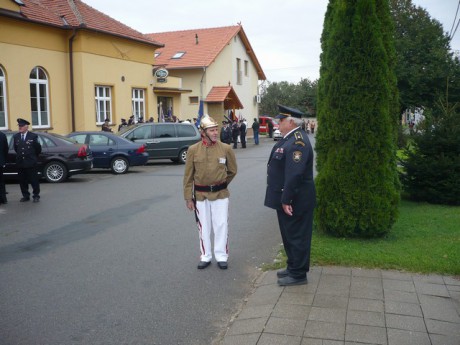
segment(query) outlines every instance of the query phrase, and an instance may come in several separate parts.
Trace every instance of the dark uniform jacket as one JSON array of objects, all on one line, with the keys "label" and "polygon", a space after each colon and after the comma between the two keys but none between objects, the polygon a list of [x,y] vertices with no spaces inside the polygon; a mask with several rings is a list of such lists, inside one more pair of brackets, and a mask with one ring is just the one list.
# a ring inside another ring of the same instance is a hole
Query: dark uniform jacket
[{"label": "dark uniform jacket", "polygon": [[3,167],[6,163],[8,152],[8,142],[6,136],[3,132],[0,132],[0,167]]},{"label": "dark uniform jacket", "polygon": [[24,142],[21,138],[21,133],[16,133],[13,137],[14,145],[14,149],[17,153],[16,158],[16,163],[19,168],[29,168],[34,167],[37,163],[39,155],[43,149],[38,141],[38,136],[34,133],[28,131]]},{"label": "dark uniform jacket", "polygon": [[313,151],[311,145],[305,132],[298,127],[285,138],[280,140],[273,148],[269,159],[267,173],[267,187],[265,201],[264,205],[271,208],[281,210],[283,204],[292,205],[294,214],[298,214],[314,208],[316,198],[313,177]]}]

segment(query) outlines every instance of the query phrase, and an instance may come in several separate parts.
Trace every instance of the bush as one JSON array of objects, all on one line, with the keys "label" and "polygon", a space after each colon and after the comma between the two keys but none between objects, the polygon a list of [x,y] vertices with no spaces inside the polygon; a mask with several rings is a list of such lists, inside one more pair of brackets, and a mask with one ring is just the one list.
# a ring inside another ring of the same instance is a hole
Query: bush
[{"label": "bush", "polygon": [[418,133],[413,135],[412,147],[405,150],[406,159],[402,161],[403,171],[400,177],[404,189],[412,200],[425,201],[438,204],[460,205],[460,113],[458,105],[451,107],[438,103],[432,113],[426,119],[422,125],[422,129]]}]

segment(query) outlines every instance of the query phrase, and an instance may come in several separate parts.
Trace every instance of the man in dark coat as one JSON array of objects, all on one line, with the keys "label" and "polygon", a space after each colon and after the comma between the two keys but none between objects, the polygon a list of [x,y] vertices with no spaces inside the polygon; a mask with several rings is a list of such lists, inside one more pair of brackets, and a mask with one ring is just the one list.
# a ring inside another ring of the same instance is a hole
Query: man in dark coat
[{"label": "man in dark coat", "polygon": [[223,126],[221,129],[220,138],[221,142],[228,144],[231,144],[232,142],[232,130],[228,122],[226,121],[224,121],[222,122]]},{"label": "man in dark coat", "polygon": [[8,151],[8,142],[6,136],[3,132],[0,132],[0,204],[6,204],[7,202],[5,183],[3,173],[4,165],[5,167],[7,159]]},{"label": "man in dark coat", "polygon": [[238,138],[240,130],[239,128],[238,121],[235,120],[232,125],[232,134],[233,148],[235,149],[237,148]]},{"label": "man in dark coat", "polygon": [[313,151],[307,135],[301,128],[301,112],[296,109],[280,106],[280,114],[275,117],[279,120],[279,129],[283,137],[272,149],[268,164],[268,173],[265,206],[276,209],[281,234],[287,257],[287,269],[277,272],[279,286],[285,286],[307,284],[307,272],[309,271],[313,216],[316,198],[313,176]]},{"label": "man in dark coat", "polygon": [[30,200],[30,194],[28,186],[30,182],[32,189],[34,202],[39,202],[40,198],[40,190],[38,173],[37,168],[38,157],[42,151],[42,147],[38,141],[38,136],[34,133],[28,131],[28,126],[31,124],[26,120],[19,118],[17,120],[19,128],[19,133],[16,133],[13,137],[14,149],[17,153],[16,158],[16,164],[18,168],[18,173],[20,186],[23,197],[20,200],[20,202],[26,202]]},{"label": "man in dark coat", "polygon": [[246,148],[246,133],[247,127],[245,121],[246,120],[240,120],[240,137],[242,148]]}]

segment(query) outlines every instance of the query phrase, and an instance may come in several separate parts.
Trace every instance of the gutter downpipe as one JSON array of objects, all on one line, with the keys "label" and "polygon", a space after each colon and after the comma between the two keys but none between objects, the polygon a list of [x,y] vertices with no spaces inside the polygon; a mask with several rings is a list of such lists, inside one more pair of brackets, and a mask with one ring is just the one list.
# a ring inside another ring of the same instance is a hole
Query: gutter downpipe
[{"label": "gutter downpipe", "polygon": [[74,132],[75,130],[75,105],[74,84],[74,76],[73,55],[73,42],[77,33],[77,32],[76,28],[73,28],[72,36],[70,37],[69,42],[69,62],[70,82],[70,86],[71,108],[71,126],[72,124],[71,131]]}]

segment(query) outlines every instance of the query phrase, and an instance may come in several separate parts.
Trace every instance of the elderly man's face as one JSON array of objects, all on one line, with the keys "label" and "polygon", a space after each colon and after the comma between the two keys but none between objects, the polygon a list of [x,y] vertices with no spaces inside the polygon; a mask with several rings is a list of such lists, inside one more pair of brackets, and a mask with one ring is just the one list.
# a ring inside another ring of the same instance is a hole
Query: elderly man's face
[{"label": "elderly man's face", "polygon": [[279,129],[281,133],[283,136],[287,134],[290,131],[296,127],[290,117],[286,117],[279,120]]},{"label": "elderly man's face", "polygon": [[18,126],[19,130],[20,133],[24,133],[27,132],[28,128],[28,125],[24,125],[22,126]]}]

